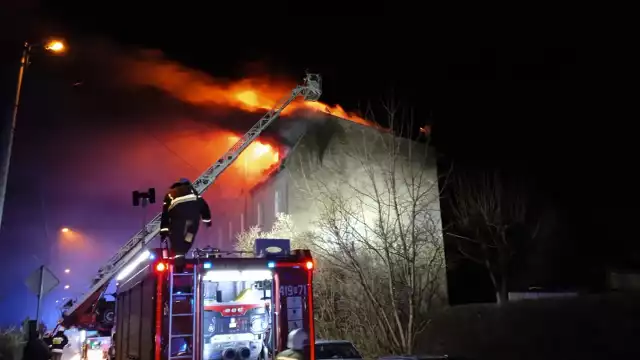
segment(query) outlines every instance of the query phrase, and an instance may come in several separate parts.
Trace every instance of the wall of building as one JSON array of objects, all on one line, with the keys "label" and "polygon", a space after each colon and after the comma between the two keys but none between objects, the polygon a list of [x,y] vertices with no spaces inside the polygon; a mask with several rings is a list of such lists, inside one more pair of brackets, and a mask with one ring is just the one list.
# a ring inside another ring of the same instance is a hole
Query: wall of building
[{"label": "wall of building", "polygon": [[245,218],[245,213],[248,201],[246,195],[241,194],[237,196],[229,198],[221,198],[211,199],[209,202],[212,214],[212,228],[199,231],[198,238],[198,247],[203,247],[207,245],[227,250],[232,250],[236,234],[242,231],[247,225]]},{"label": "wall of building", "polygon": [[257,225],[266,230],[270,229],[275,222],[277,213],[290,213],[289,204],[289,194],[290,178],[288,169],[282,169],[272,175],[269,179],[253,189],[250,194],[246,211],[246,216],[249,226]]},{"label": "wall of building", "polygon": [[[393,198],[401,202],[398,206],[406,211],[414,199],[426,209],[414,221],[407,212],[399,217],[408,231],[412,222],[430,234],[421,234],[422,238],[430,237],[438,251],[437,255],[427,250],[418,254],[420,264],[432,263],[430,256],[441,257],[437,268],[432,275],[442,279],[439,283],[442,301],[447,301],[443,242],[437,169],[434,152],[424,143],[416,142],[368,127],[338,119],[330,119],[323,123],[315,122],[308,129],[304,136],[294,143],[279,172],[258,186],[252,189],[248,207],[252,224],[260,223],[263,229],[270,229],[279,210],[290,215],[297,230],[318,232],[321,228],[318,224],[327,205],[332,204],[326,200],[336,195],[339,199],[350,201],[359,206],[363,215],[358,219],[366,221],[367,225],[357,224],[362,235],[375,226],[380,204]],[[389,230],[394,220],[388,220],[386,225]],[[369,199],[376,194],[380,195],[380,200]],[[416,200],[416,193],[420,193],[423,201]],[[371,243],[377,241],[372,234]],[[276,198],[279,202],[277,210],[275,204]],[[255,214],[260,211],[259,219]]]},{"label": "wall of building", "polygon": [[[306,132],[296,134],[297,139],[288,139],[291,146],[280,170],[274,173],[266,180],[249,191],[243,199],[235,199],[236,204],[223,205],[218,212],[218,227],[222,229],[223,243],[232,245],[237,233],[256,224],[264,230],[270,230],[278,212],[290,214],[297,229],[301,231],[314,230],[322,209],[317,198],[324,195],[317,189],[328,186],[348,197],[357,188],[371,192],[372,183],[369,178],[371,171],[382,173],[389,169],[389,146],[392,135],[378,130],[336,118],[329,117],[324,121],[314,121],[307,125]],[[441,238],[441,225],[435,156],[431,156],[426,145],[399,138],[394,138],[393,144],[403,156],[397,158],[400,177],[418,169],[422,175],[423,187],[432,186],[430,194],[433,198],[429,203],[431,214],[431,221],[435,222]],[[399,198],[408,197],[406,186],[397,186]],[[379,175],[375,182],[379,188],[385,188],[385,178]],[[407,179],[396,178],[397,182]]]},{"label": "wall of building", "polygon": [[[288,209],[297,227],[301,230],[312,230],[323,208],[317,204],[324,201],[323,197],[339,194],[346,199],[357,195],[363,204],[371,194],[395,191],[394,197],[400,199],[411,199],[410,188],[403,183],[412,179],[423,183],[414,186],[414,190],[428,192],[429,198],[430,216],[437,226],[441,237],[441,225],[437,171],[435,156],[430,156],[430,150],[427,145],[396,137],[391,134],[343,120],[329,120],[323,124],[316,124],[295,147],[285,162],[285,170],[288,176],[287,191]],[[399,185],[394,186],[388,184],[393,178]],[[370,208],[375,208],[378,204],[370,203]],[[367,217],[374,217],[378,214],[370,213]]]}]

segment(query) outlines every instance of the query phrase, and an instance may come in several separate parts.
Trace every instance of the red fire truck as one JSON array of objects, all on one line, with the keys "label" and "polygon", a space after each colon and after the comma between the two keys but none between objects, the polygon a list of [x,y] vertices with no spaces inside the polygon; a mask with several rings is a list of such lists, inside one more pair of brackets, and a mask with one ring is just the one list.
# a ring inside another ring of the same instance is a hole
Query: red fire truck
[{"label": "red fire truck", "polygon": [[205,360],[262,360],[273,359],[277,353],[286,349],[288,332],[298,328],[306,329],[310,337],[309,360],[315,360],[312,291],[313,261],[309,250],[289,250],[288,240],[258,239],[256,245],[258,256],[247,257],[237,252],[222,252],[214,248],[196,249],[188,262],[185,273],[174,273],[171,261],[163,257],[161,248],[143,252],[136,262],[118,276],[115,333],[115,352],[117,360],[165,360],[182,359]]}]

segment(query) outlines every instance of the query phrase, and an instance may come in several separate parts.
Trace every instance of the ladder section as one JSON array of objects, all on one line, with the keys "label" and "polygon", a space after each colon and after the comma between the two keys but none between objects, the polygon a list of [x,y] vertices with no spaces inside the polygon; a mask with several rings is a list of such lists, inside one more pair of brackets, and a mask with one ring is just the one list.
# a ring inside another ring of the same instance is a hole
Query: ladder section
[{"label": "ladder section", "polygon": [[168,360],[179,359],[195,359],[194,353],[194,349],[196,329],[196,314],[195,309],[197,289],[197,266],[193,266],[187,265],[186,271],[182,273],[174,272],[174,266],[171,264],[169,275],[169,329]]}]

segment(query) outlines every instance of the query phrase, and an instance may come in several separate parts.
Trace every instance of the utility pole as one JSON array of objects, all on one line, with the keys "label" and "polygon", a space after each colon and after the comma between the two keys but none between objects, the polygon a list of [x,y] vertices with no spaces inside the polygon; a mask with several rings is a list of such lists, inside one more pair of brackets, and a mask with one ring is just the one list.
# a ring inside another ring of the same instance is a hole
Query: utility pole
[{"label": "utility pole", "polygon": [[28,65],[31,49],[31,45],[25,42],[20,63],[15,98],[12,113],[11,126],[9,130],[4,144],[2,164],[0,175],[0,228],[2,224],[4,204],[5,202],[7,185],[9,174],[10,163],[12,152],[13,141],[16,127],[18,110],[19,106],[22,87],[25,70]]},{"label": "utility pole", "polygon": [[41,47],[45,50],[52,53],[61,53],[65,51],[66,47],[61,40],[52,40],[45,43],[36,44],[32,44],[25,42],[23,48],[17,82],[15,98],[12,113],[11,126],[8,132],[6,140],[3,138],[3,157],[0,172],[0,228],[2,224],[4,204],[6,199],[6,192],[9,175],[10,164],[14,137],[16,126],[24,75],[30,59],[32,49],[35,47]]}]

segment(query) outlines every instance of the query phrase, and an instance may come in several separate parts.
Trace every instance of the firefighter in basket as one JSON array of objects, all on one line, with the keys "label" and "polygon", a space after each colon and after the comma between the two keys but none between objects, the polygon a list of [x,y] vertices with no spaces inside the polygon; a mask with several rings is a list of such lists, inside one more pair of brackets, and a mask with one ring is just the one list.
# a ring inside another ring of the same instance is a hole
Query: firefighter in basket
[{"label": "firefighter in basket", "polygon": [[192,246],[199,227],[200,218],[205,223],[207,227],[211,227],[211,216],[210,209],[207,203],[196,191],[189,180],[183,178],[171,186],[164,199],[160,231],[161,239],[163,243],[168,239],[168,244],[171,255],[174,257],[174,265],[177,272],[184,272],[185,256]]},{"label": "firefighter in basket", "polygon": [[289,333],[287,345],[288,349],[285,350],[277,354],[276,360],[304,360],[308,358],[305,353],[308,349],[309,343],[309,338],[307,333],[302,329],[295,329]]}]

